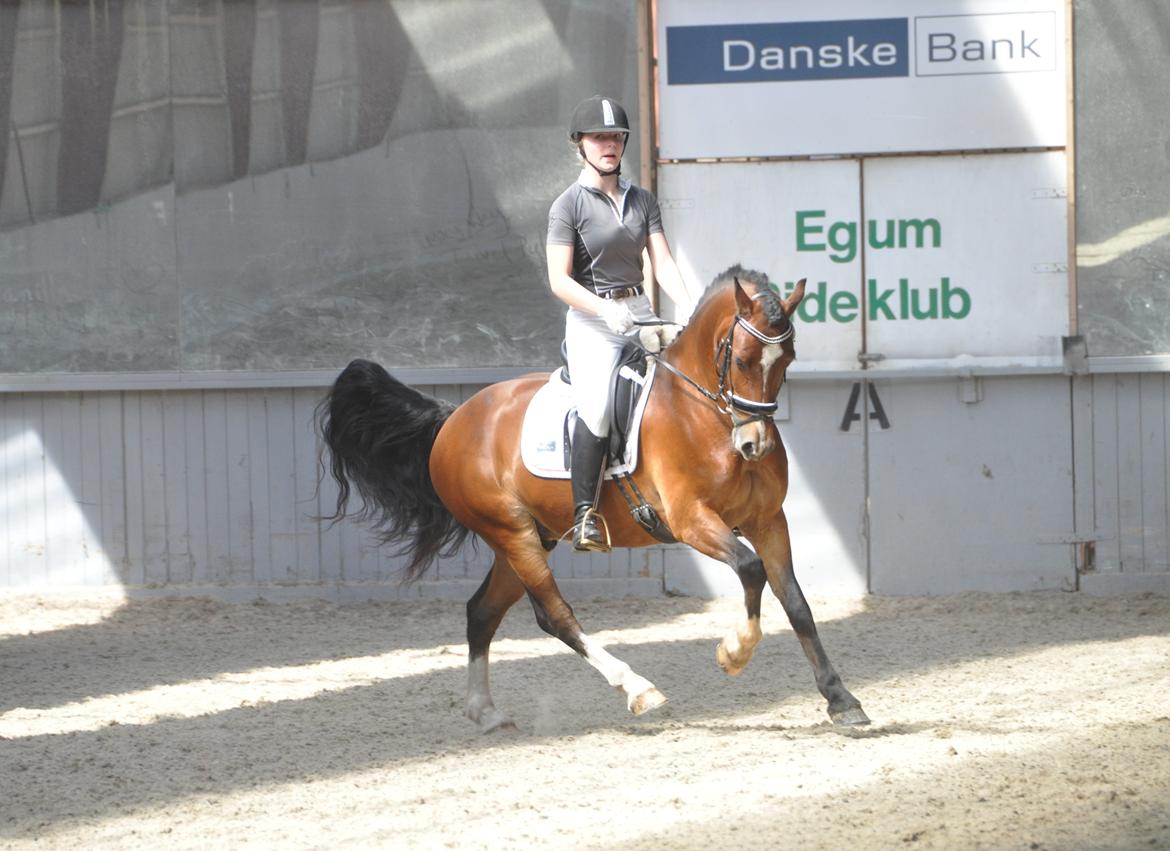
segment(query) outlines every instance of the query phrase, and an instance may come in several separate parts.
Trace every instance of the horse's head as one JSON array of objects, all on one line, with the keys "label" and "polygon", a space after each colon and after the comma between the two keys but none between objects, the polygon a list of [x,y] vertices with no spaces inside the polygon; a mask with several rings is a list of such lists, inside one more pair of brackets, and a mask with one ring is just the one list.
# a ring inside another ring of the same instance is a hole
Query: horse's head
[{"label": "horse's head", "polygon": [[717,277],[696,309],[688,328],[695,326],[697,341],[707,341],[711,347],[716,383],[715,400],[731,420],[731,441],[736,452],[749,461],[759,460],[773,451],[777,444],[777,433],[770,425],[778,406],[776,401],[788,367],[795,357],[793,315],[804,294],[805,280],[801,280],[790,295],[783,299],[770,287],[766,275],[735,265]]}]

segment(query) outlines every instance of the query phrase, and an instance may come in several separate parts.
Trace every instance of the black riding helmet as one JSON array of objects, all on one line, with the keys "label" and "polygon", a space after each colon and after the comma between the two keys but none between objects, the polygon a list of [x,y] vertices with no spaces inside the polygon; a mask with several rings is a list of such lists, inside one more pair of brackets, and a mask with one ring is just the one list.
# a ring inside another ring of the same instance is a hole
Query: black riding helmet
[{"label": "black riding helmet", "polygon": [[611,171],[603,171],[585,157],[581,139],[584,134],[619,132],[624,134],[627,140],[630,132],[627,115],[623,107],[614,100],[599,95],[595,95],[580,102],[574,110],[570,124],[569,138],[571,142],[577,146],[579,156],[601,176],[620,174],[621,164]]},{"label": "black riding helmet", "polygon": [[574,110],[570,124],[569,139],[576,144],[584,133],[623,132],[629,134],[630,130],[627,115],[623,107],[613,99],[595,95],[580,102]]}]

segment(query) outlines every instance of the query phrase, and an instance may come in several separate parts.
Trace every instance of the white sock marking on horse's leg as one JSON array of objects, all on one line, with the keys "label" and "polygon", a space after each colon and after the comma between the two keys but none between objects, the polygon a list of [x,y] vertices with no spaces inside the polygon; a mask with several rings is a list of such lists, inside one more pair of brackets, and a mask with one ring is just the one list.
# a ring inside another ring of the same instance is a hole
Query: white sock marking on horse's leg
[{"label": "white sock marking on horse's leg", "polygon": [[580,639],[584,648],[586,660],[602,674],[610,685],[621,689],[627,697],[627,705],[633,712],[638,704],[638,698],[649,692],[657,693],[657,690],[650,681],[635,673],[628,664],[614,657],[598,643],[583,633]]},{"label": "white sock marking on horse's leg", "polygon": [[721,643],[718,656],[720,663],[729,674],[738,674],[749,662],[756,647],[762,638],[762,633],[758,617],[746,618],[746,617],[726,634]]},{"label": "white sock marking on horse's leg", "polygon": [[467,717],[477,723],[484,733],[512,723],[510,718],[495,708],[490,694],[488,670],[488,658],[486,654],[469,660],[468,671],[468,684],[466,708]]}]

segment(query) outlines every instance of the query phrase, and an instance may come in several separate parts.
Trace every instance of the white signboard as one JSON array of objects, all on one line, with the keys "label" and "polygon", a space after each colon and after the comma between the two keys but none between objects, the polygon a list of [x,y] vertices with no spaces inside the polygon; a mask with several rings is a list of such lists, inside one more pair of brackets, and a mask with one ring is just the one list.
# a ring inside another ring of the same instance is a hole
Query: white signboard
[{"label": "white signboard", "polygon": [[659,0],[657,33],[660,155],[663,159],[729,158],[1058,147],[1066,145],[1066,21],[1064,0],[1036,0],[1023,6],[1015,0],[903,0],[878,4],[864,0],[840,0],[832,4],[812,4],[798,0],[741,0],[735,3],[712,3],[707,0]]},{"label": "white signboard", "polygon": [[[782,290],[789,291],[800,277],[808,278],[807,291],[826,300],[830,281],[834,292],[859,293],[859,262],[841,265],[829,251],[796,251],[796,215],[803,210],[823,211],[825,221],[855,221],[860,214],[859,163],[850,161],[662,165],[659,170],[658,187],[664,227],[674,255],[686,280],[703,287],[734,263],[766,273]],[[860,321],[827,321],[809,314],[799,318],[797,328],[797,354],[800,365],[815,364],[821,369],[856,370],[863,335]]]},{"label": "white signboard", "polygon": [[1066,158],[1062,152],[937,158],[885,159],[865,163],[865,259],[868,352],[882,356],[874,368],[884,370],[916,365],[924,359],[941,360],[957,368],[967,364],[989,366],[1051,367],[1062,364],[1061,336],[1069,334]]},{"label": "white signboard", "polygon": [[1061,336],[1068,333],[1068,303],[1065,154],[1049,152],[937,158],[894,158],[865,162],[864,175],[856,161],[663,164],[659,174],[659,193],[667,234],[685,276],[705,283],[734,262],[765,271],[783,292],[802,276],[809,281],[797,316],[798,371],[835,371],[859,368],[858,353],[881,357],[870,361],[871,369],[1059,367],[1062,357]]}]

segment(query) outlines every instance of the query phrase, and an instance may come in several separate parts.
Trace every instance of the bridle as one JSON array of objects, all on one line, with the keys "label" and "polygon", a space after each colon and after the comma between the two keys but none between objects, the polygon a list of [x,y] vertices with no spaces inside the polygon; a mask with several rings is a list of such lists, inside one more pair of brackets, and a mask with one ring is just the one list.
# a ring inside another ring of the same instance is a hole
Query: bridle
[{"label": "bridle", "polygon": [[[716,354],[717,363],[719,363],[719,382],[717,396],[727,403],[721,410],[731,418],[733,426],[737,428],[752,422],[771,420],[779,409],[779,401],[765,402],[751,400],[734,393],[731,377],[731,363],[735,330],[739,326],[765,345],[780,344],[794,337],[794,327],[789,319],[786,329],[776,336],[769,336],[760,331],[743,317],[737,315],[736,319],[731,325],[725,339],[721,342]],[[737,419],[736,413],[747,414],[746,419]]]},{"label": "bridle", "polygon": [[655,354],[657,362],[697,390],[731,420],[734,429],[753,422],[771,420],[779,409],[778,401],[765,402],[748,399],[735,393],[731,378],[731,362],[733,354],[734,337],[737,327],[741,327],[749,334],[766,345],[781,344],[794,336],[795,330],[791,320],[787,320],[787,327],[776,336],[769,336],[760,331],[742,316],[737,314],[735,321],[731,323],[727,334],[716,349],[715,362],[718,378],[717,390],[712,392],[663,359],[660,354]]}]

